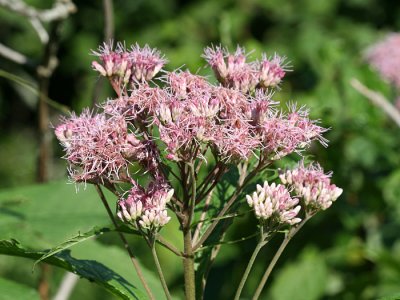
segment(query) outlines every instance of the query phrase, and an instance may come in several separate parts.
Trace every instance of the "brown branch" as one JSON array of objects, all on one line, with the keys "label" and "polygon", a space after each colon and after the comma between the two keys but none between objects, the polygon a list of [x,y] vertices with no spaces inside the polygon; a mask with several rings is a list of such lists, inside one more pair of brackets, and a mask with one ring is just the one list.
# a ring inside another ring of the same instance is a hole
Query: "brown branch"
[{"label": "brown branch", "polygon": [[50,122],[49,113],[49,109],[47,101],[49,88],[50,79],[58,63],[57,54],[60,38],[60,31],[62,23],[61,21],[52,22],[52,27],[50,32],[49,41],[46,46],[41,65],[37,68],[39,87],[39,100],[38,104],[40,145],[39,148],[38,173],[38,181],[43,182],[47,181],[49,176],[48,173],[51,154],[51,139],[52,137],[49,126]]}]

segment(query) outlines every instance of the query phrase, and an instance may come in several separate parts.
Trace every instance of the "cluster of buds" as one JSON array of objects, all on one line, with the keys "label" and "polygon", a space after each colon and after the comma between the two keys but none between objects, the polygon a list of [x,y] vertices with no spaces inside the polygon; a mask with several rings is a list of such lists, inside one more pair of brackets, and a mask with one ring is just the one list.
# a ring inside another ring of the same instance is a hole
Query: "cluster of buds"
[{"label": "cluster of buds", "polygon": [[400,90],[400,75],[399,71],[400,67],[400,33],[391,33],[386,36],[383,40],[368,48],[365,54],[365,58],[376,71],[386,80],[393,84]]},{"label": "cluster of buds", "polygon": [[149,81],[160,71],[167,61],[163,58],[158,50],[153,49],[146,45],[142,48],[137,44],[133,46],[128,51],[122,43],[117,43],[115,50],[111,41],[109,44],[105,43],[96,51],[92,53],[100,58],[100,63],[96,61],[92,62],[92,66],[94,70],[98,71],[101,75],[109,78],[113,87],[119,95],[123,89],[123,87],[130,83],[131,85],[137,82],[142,82]]},{"label": "cluster of buds", "polygon": [[174,189],[168,189],[164,184],[164,186],[157,183],[151,183],[146,191],[135,183],[133,183],[133,186],[129,193],[127,198],[121,198],[117,204],[117,216],[123,221],[131,224],[142,229],[146,229],[151,231],[156,230],[168,223],[171,218],[167,215],[167,203],[169,203],[174,193]]},{"label": "cluster of buds", "polygon": [[288,170],[279,176],[282,182],[294,188],[295,193],[304,200],[304,205],[307,211],[314,212],[312,211],[324,210],[330,207],[335,200],[342,194],[343,190],[330,182],[331,173],[325,174],[322,168],[317,164],[311,164],[306,167],[301,162],[298,167],[292,170]]},{"label": "cluster of buds", "polygon": [[263,186],[257,185],[257,191],[250,195],[246,195],[247,203],[254,209],[256,217],[263,223],[270,222],[269,224],[286,224],[293,225],[302,221],[298,216],[302,205],[307,213],[311,215],[319,211],[329,208],[336,199],[342,194],[343,190],[335,185],[330,183],[330,178],[331,174],[325,174],[320,166],[316,164],[310,164],[306,168],[302,162],[295,169],[288,170],[279,176],[282,184],[271,183],[265,182]]},{"label": "cluster of buds", "polygon": [[281,82],[286,73],[289,69],[287,64],[285,64],[285,58],[281,57],[276,54],[270,58],[265,54],[262,55],[262,60],[249,63],[246,62],[247,56],[244,49],[238,46],[235,53],[231,54],[225,49],[221,47],[214,48],[210,47],[205,50],[204,57],[212,68],[218,79],[225,87],[234,88],[246,93],[255,89],[256,88],[260,88],[264,89],[277,87]]},{"label": "cluster of buds", "polygon": [[268,220],[274,224],[286,224],[293,225],[302,221],[297,216],[300,210],[299,200],[296,198],[292,198],[289,192],[285,186],[281,184],[276,185],[275,183],[269,184],[266,180],[263,186],[257,184],[257,190],[251,195],[246,195],[247,202],[250,207],[254,208],[255,214],[257,218],[264,222]]}]

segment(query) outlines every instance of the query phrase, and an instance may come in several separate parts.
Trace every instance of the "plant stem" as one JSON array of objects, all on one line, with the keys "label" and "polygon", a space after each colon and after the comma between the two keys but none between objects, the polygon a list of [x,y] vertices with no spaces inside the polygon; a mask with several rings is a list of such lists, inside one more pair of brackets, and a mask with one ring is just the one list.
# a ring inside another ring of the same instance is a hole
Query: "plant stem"
[{"label": "plant stem", "polygon": [[295,235],[302,227],[311,217],[313,215],[306,215],[306,217],[296,226],[291,228],[287,234],[286,235],[279,248],[275,254],[267,269],[264,274],[260,282],[252,299],[253,300],[257,300],[259,297],[272,271],[284,250],[288,244]]},{"label": "plant stem", "polygon": [[194,210],[196,202],[196,178],[195,174],[194,165],[192,162],[190,165],[189,163],[191,182],[191,191],[192,189],[191,195],[191,199],[189,205],[189,214],[187,223],[190,229],[191,222],[194,215]]},{"label": "plant stem", "polygon": [[[125,237],[121,232],[117,231],[118,234],[124,245],[124,246],[128,253],[138,276],[150,299],[153,300],[155,299],[144,277],[139,264],[136,258]],[[97,191],[113,224],[117,229],[118,225],[110,208],[104,194],[101,189],[99,185],[95,184],[96,191]]]},{"label": "plant stem", "polygon": [[162,237],[160,236],[158,236],[156,240],[156,242],[173,253],[178,256],[183,256],[182,252],[180,252],[177,248]]},{"label": "plant stem", "polygon": [[[189,171],[191,187],[191,198],[186,200],[187,205],[184,212],[186,216],[183,226],[184,242],[184,257],[183,262],[184,270],[185,292],[187,300],[195,300],[195,281],[194,262],[194,258],[192,244],[191,222],[194,214],[194,209],[196,197],[196,179],[194,167],[194,163],[189,163]],[[188,181],[184,182],[188,184]]]},{"label": "plant stem", "polygon": [[244,286],[250,272],[257,256],[260,250],[265,246],[267,242],[266,239],[268,236],[266,233],[265,235],[261,232],[260,240],[259,241],[255,248],[247,266],[236,292],[234,300],[239,300]]},{"label": "plant stem", "polygon": [[194,258],[192,246],[192,241],[191,237],[190,224],[184,231],[184,253],[185,255],[183,260],[184,270],[185,291],[186,299],[189,300],[195,300],[195,281],[194,262]]},{"label": "plant stem", "polygon": [[171,296],[163,274],[159,260],[157,255],[155,246],[155,242],[152,242],[151,249],[152,254],[157,270],[161,283],[165,293],[167,299],[170,300],[171,298]]}]

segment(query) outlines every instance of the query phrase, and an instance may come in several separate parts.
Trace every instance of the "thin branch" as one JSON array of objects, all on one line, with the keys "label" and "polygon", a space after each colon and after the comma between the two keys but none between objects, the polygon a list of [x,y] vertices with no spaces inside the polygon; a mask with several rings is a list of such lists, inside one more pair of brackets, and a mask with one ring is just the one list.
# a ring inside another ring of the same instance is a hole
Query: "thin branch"
[{"label": "thin branch", "polygon": [[79,279],[79,277],[75,274],[70,272],[66,272],[56,293],[54,297],[53,296],[53,300],[68,300],[75,286]]},{"label": "thin branch", "polygon": [[[104,39],[105,41],[109,41],[113,39],[114,37],[114,20],[113,5],[113,1],[111,0],[103,0],[103,4],[104,24]],[[98,77],[92,94],[92,107],[93,105],[94,107],[97,102],[103,88],[104,84],[104,77]]]},{"label": "thin branch", "polygon": [[267,243],[268,233],[263,233],[263,230],[261,226],[261,230],[260,239],[255,248],[250,259],[243,275],[237,289],[234,300],[239,300],[244,286],[246,282],[254,263],[260,251]]},{"label": "thin branch", "polygon": [[114,22],[113,5],[113,1],[111,0],[103,0],[104,20],[105,20],[104,29],[104,36],[106,41],[113,39],[114,35]]},{"label": "thin branch", "polygon": [[155,245],[154,241],[151,246],[151,250],[152,254],[157,270],[162,286],[167,300],[171,300],[171,296],[166,282],[160,263],[157,254],[155,246]]},{"label": "thin branch", "polygon": [[39,117],[39,135],[40,142],[39,149],[38,172],[38,182],[46,182],[50,174],[48,174],[51,155],[51,139],[52,137],[49,126],[50,120],[49,109],[47,101],[49,89],[50,79],[58,63],[57,54],[60,38],[60,33],[62,21],[56,21],[51,24],[52,25],[49,37],[49,41],[46,45],[41,63],[37,70],[38,75],[39,91],[38,111]]},{"label": "thin branch", "polygon": [[375,105],[379,108],[388,116],[400,127],[400,113],[398,109],[389,102],[391,101],[388,100],[381,94],[368,88],[359,81],[357,79],[353,78],[350,82],[354,89],[356,89],[359,93],[363,95],[368,99]]},{"label": "thin branch", "polygon": [[190,163],[189,166],[190,170],[191,186],[191,197],[189,205],[189,214],[187,224],[190,229],[192,218],[193,220],[194,214],[194,210],[196,202],[196,176],[193,163]]},{"label": "thin branch", "polygon": [[0,55],[18,64],[25,65],[29,64],[29,59],[24,55],[8,47],[1,43],[0,44]]},{"label": "thin branch", "polygon": [[306,215],[306,216],[298,225],[291,228],[290,229],[286,235],[279,248],[275,254],[273,258],[263,276],[258,286],[252,299],[253,300],[257,300],[259,297],[272,271],[280,257],[283,252],[290,241],[303,226],[312,216],[313,215]]},{"label": "thin branch", "polygon": [[76,12],[76,7],[72,1],[68,0],[59,0],[54,3],[53,7],[49,9],[45,9],[41,10],[28,5],[24,1],[20,0],[0,0],[0,5],[9,10],[23,16],[30,18],[38,19],[44,22],[50,22],[65,19],[71,14]]},{"label": "thin branch", "polygon": [[[118,234],[123,243],[123,244],[129,255],[136,271],[136,272],[150,299],[155,299],[144,277],[140,267],[139,263],[136,258],[125,237],[121,232],[117,231]],[[116,229],[118,225],[110,208],[104,194],[99,185],[96,184],[95,187],[110,218],[112,222]]]},{"label": "thin branch", "polygon": [[210,248],[219,247],[223,245],[230,245],[239,243],[253,238],[257,236],[258,234],[259,233],[254,233],[248,236],[233,240],[223,241],[216,243],[209,244],[203,247],[196,249],[196,252],[199,252]]},{"label": "thin branch", "polygon": [[156,242],[160,244],[162,246],[174,253],[174,254],[178,256],[183,257],[183,253],[178,250],[175,246],[170,243],[165,239],[162,236],[158,235],[157,236]]},{"label": "thin branch", "polygon": [[31,18],[30,21],[31,24],[34,29],[38,35],[40,40],[42,44],[47,44],[49,40],[49,36],[46,30],[40,20],[36,18]]}]

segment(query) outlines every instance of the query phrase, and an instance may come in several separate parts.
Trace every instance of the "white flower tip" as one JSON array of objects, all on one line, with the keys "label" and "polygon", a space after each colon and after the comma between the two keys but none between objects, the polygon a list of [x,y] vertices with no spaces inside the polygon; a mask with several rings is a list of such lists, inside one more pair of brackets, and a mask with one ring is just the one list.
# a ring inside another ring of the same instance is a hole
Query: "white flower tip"
[{"label": "white flower tip", "polygon": [[165,200],[167,204],[171,199],[174,193],[174,189],[170,189],[167,194],[166,198]]}]

